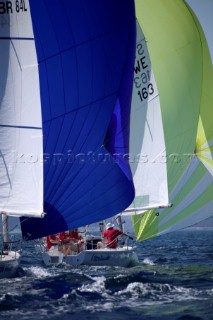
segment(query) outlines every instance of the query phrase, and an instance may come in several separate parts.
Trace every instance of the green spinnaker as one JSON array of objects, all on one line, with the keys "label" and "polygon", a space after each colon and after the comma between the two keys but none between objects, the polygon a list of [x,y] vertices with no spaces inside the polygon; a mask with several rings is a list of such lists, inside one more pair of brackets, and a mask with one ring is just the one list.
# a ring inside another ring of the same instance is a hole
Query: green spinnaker
[{"label": "green spinnaker", "polygon": [[197,18],[188,5],[182,0],[136,0],[136,16],[146,38],[149,53],[159,92],[166,148],[169,197],[174,207],[158,211],[154,210],[133,216],[132,220],[137,240],[144,240],[158,235],[187,227],[213,215],[213,162],[212,157],[213,135],[213,89],[213,69],[207,43],[204,34]]}]

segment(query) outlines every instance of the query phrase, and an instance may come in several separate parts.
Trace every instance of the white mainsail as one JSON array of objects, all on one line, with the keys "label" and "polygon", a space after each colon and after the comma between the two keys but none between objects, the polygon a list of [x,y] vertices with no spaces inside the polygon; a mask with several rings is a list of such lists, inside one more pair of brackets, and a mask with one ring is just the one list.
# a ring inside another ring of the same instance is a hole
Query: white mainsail
[{"label": "white mainsail", "polygon": [[15,2],[11,2],[11,9],[1,15],[0,32],[0,39],[1,43],[0,48],[1,65],[0,82],[0,211],[6,211],[7,214],[20,215],[40,216],[43,211],[43,164],[41,160],[41,156],[43,152],[42,137],[41,106],[40,99],[39,86],[38,67],[29,5],[28,0],[25,0],[24,5],[16,11]]}]

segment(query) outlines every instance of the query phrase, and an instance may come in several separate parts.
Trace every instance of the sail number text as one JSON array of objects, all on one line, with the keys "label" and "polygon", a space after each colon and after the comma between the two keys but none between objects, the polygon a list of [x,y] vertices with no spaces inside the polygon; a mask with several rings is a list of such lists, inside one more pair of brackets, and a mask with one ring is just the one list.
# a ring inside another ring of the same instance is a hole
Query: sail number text
[{"label": "sail number text", "polygon": [[140,99],[140,101],[144,101],[145,100],[151,95],[154,93],[154,87],[152,83],[150,81],[150,67],[148,61],[147,63],[148,58],[143,47],[143,46],[142,42],[138,43],[136,48],[137,58],[134,69],[134,75],[135,73],[134,80],[134,85],[137,90],[137,93]]},{"label": "sail number text", "polygon": [[0,14],[11,14],[15,12],[18,12],[16,13],[27,11],[26,4],[25,5],[25,0],[16,0],[15,2],[9,1],[0,1]]}]

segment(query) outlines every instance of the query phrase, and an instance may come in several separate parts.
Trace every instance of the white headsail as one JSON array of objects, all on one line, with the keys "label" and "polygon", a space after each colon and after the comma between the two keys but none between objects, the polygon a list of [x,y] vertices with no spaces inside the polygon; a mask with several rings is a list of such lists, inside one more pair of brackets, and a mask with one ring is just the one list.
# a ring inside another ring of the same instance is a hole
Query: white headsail
[{"label": "white headsail", "polygon": [[130,163],[133,175],[136,194],[134,202],[123,214],[135,214],[154,208],[168,206],[169,201],[168,198],[167,172],[166,157],[166,151],[161,112],[159,95],[155,79],[150,60],[145,37],[138,22],[137,23],[137,34],[136,57],[134,71],[134,81],[131,111],[130,140]]}]

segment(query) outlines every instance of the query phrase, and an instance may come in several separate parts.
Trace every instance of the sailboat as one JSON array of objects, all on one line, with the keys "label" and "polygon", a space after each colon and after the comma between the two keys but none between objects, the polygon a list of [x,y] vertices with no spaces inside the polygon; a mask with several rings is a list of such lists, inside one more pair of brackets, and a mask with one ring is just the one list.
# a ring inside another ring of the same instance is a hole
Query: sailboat
[{"label": "sailboat", "polygon": [[0,259],[0,279],[3,278],[12,277],[16,275],[20,263],[21,255],[21,240],[19,239],[11,239],[8,232],[8,217],[5,212],[2,212],[2,229]]},{"label": "sailboat", "polygon": [[[43,261],[46,266],[59,265],[62,263],[73,266],[80,266],[84,265],[91,266],[112,266],[128,268],[138,265],[139,261],[133,243],[128,241],[133,239],[128,233],[124,232],[123,227],[118,228],[118,224],[115,224],[116,228],[116,232],[119,231],[123,232],[123,236],[118,235],[115,240],[119,245],[115,248],[109,247],[105,241],[103,241],[102,235],[105,229],[107,230],[109,224],[113,227],[115,225],[111,223],[101,222],[99,224],[100,229],[98,231],[97,224],[94,224],[95,227],[91,227],[94,225],[87,226],[86,231],[82,228],[78,229],[79,240],[73,244],[69,244],[72,249],[70,253],[66,254],[56,246],[54,250],[48,250],[44,241],[41,240],[36,242],[36,249],[42,256]],[[119,215],[113,220],[116,221],[121,216]]]},{"label": "sailboat", "polygon": [[[213,216],[213,204],[212,200],[213,188],[213,157],[212,152],[213,130],[212,123],[213,89],[213,69],[207,43],[201,26],[195,14],[185,1],[155,1],[135,0],[138,25],[138,39],[136,47],[139,62],[135,66],[135,72],[133,94],[132,118],[136,127],[132,132],[138,130],[138,140],[130,142],[130,153],[132,145],[133,154],[140,154],[140,161],[134,162],[132,166],[136,191],[136,198],[126,213],[131,214],[135,233],[138,241],[144,240],[188,227]],[[143,114],[138,125],[136,121],[140,114]]]},{"label": "sailboat", "polygon": [[128,160],[125,156],[129,150],[129,121],[133,80],[136,37],[134,1],[95,0],[89,1],[68,0],[62,1],[38,0],[24,1],[26,12],[30,12],[32,19],[33,40],[35,45],[37,58],[41,108],[43,147],[43,192],[44,204],[43,211],[46,215],[44,219],[29,218],[21,217],[21,229],[24,240],[28,241],[38,239],[64,231],[73,229],[112,217],[121,212],[133,201],[135,192]]}]

